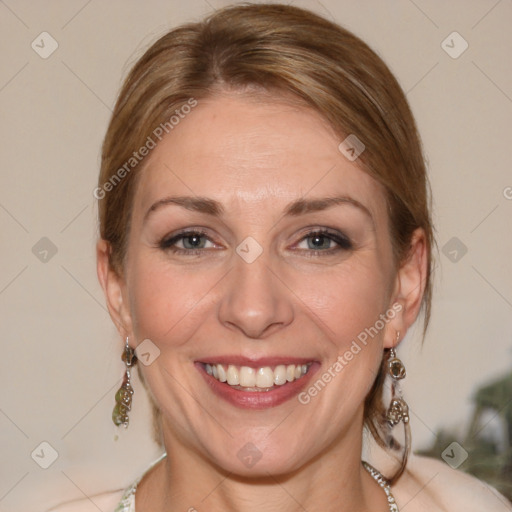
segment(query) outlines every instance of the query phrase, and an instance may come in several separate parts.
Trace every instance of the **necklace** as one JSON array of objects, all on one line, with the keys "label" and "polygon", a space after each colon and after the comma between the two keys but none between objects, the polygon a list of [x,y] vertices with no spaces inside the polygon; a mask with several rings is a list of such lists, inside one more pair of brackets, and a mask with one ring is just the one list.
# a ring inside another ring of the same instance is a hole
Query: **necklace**
[{"label": "necklace", "polygon": [[364,467],[385,492],[387,497],[390,512],[399,512],[399,510],[394,497],[391,492],[391,487],[389,483],[380,472],[368,463],[365,461],[361,461]]}]

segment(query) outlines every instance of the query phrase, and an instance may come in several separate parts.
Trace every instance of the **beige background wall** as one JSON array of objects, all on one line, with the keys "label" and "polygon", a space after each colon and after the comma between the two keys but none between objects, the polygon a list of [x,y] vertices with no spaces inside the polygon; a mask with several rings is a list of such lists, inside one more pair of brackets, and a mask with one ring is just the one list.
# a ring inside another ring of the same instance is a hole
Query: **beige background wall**
[{"label": "beige background wall", "polygon": [[[0,205],[1,268],[0,273],[1,356],[0,361],[0,512],[42,510],[59,501],[126,485],[158,455],[150,439],[147,401],[137,386],[130,429],[115,443],[110,417],[115,390],[124,369],[119,357],[121,344],[108,316],[95,272],[94,247],[96,232],[93,190],[97,176],[100,146],[118,88],[130,64],[151,41],[171,27],[186,20],[195,20],[226,3],[218,0],[86,1],[0,0],[0,39],[3,57],[0,72],[0,139],[2,143]],[[438,426],[463,428],[471,412],[471,394],[475,387],[509,370],[512,364],[512,174],[511,137],[512,103],[512,3],[508,0],[417,0],[375,1],[295,0],[294,5],[308,7],[340,22],[371,44],[396,73],[416,113],[430,167],[440,251],[432,325],[422,351],[418,334],[408,336],[399,352],[409,371],[403,388],[411,408],[415,449],[430,444]],[[455,262],[453,248],[442,249],[455,236],[468,252]],[[457,35],[446,40],[451,57],[441,43],[456,30],[470,46],[456,58],[465,45]],[[53,449],[59,456],[47,470],[39,466],[50,463]],[[59,44],[55,52],[43,59],[54,44],[44,30]]]}]

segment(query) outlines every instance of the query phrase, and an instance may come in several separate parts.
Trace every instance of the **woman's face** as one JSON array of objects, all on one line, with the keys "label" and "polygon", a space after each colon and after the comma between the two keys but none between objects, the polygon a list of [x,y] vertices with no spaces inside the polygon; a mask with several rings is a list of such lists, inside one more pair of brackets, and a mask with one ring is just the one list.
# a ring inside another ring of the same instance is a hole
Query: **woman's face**
[{"label": "woman's face", "polygon": [[356,446],[361,435],[364,399],[373,384],[385,347],[393,344],[402,313],[397,299],[398,279],[394,269],[384,189],[337,148],[341,141],[317,113],[288,104],[251,99],[241,94],[229,94],[202,101],[152,151],[136,191],[122,293],[122,316],[133,347],[149,338],[142,361],[145,378],[163,414],[165,436],[168,447],[185,448],[233,473],[276,473],[295,470],[338,442]]}]

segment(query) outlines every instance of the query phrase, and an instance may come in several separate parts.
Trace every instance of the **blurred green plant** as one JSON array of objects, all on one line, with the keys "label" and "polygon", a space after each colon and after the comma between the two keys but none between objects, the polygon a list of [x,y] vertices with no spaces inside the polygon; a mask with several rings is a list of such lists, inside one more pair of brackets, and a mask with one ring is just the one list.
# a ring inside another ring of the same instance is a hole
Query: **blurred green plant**
[{"label": "blurred green plant", "polygon": [[458,468],[490,484],[512,501],[512,372],[503,377],[479,388],[473,396],[474,408],[473,415],[463,439],[459,439],[447,429],[441,429],[437,432],[435,441],[429,449],[417,450],[418,454],[442,459],[441,454],[453,441],[458,442],[468,453],[468,457]]}]

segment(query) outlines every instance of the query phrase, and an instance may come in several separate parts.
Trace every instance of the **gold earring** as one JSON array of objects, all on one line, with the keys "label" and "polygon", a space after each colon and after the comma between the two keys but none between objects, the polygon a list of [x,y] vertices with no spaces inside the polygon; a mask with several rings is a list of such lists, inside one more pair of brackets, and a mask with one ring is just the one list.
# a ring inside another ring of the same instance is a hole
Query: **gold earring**
[{"label": "gold earring", "polygon": [[[391,391],[391,402],[386,415],[387,420],[390,426],[393,427],[402,421],[404,424],[408,424],[409,420],[409,409],[407,404],[403,398],[398,381],[406,377],[406,372],[404,364],[396,355],[395,349],[391,348],[389,352],[388,361],[388,371],[392,378]],[[397,345],[400,337],[400,332],[397,332]]]},{"label": "gold earring", "polygon": [[122,425],[127,429],[129,422],[128,411],[131,411],[132,396],[134,392],[130,382],[131,376],[131,369],[138,361],[133,349],[129,345],[129,339],[127,336],[125,346],[121,358],[125,363],[126,369],[122,385],[116,393],[115,398],[116,404],[114,407],[112,414],[112,419],[115,425],[118,426]]},{"label": "gold earring", "polygon": [[[387,436],[386,443],[391,450],[397,451],[403,449],[401,469],[398,474],[394,476],[394,481],[401,475],[403,470],[406,466],[411,447],[411,433],[409,417],[409,409],[408,405],[402,397],[402,393],[399,383],[406,375],[405,367],[403,363],[397,356],[394,347],[389,350],[387,362],[388,372],[392,378],[391,387],[391,401],[386,413],[386,418],[388,426],[392,429],[402,421],[404,428],[404,435],[403,444],[397,441],[390,431]],[[395,346],[398,345],[400,334],[398,331]]]}]

